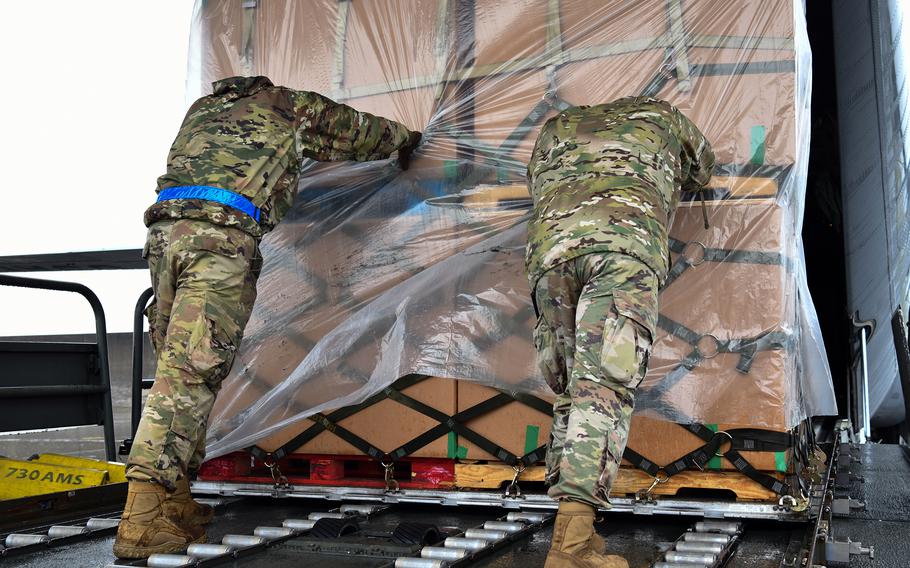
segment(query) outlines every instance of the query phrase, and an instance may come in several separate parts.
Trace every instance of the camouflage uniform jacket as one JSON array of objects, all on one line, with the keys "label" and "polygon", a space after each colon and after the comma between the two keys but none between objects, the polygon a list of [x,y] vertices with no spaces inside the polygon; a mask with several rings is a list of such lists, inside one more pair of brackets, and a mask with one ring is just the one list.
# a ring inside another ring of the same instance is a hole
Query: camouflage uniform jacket
[{"label": "camouflage uniform jacket", "polygon": [[315,93],[274,86],[266,77],[234,77],[215,82],[213,94],[199,99],[190,108],[168,155],[167,173],[158,179],[157,191],[176,186],[200,185],[218,187],[243,195],[262,211],[259,223],[240,211],[213,201],[194,199],[167,200],[155,203],[144,213],[147,227],[162,219],[201,219],[218,225],[238,227],[257,238],[274,228],[291,207],[296,191],[299,168],[303,157],[323,161],[351,160],[362,161],[387,158],[407,142],[410,131],[399,123],[356,110]]},{"label": "camouflage uniform jacket", "polygon": [[614,252],[634,256],[652,269],[662,285],[669,265],[668,228],[680,198],[680,189],[697,191],[709,181],[714,164],[714,156],[709,143],[695,125],[669,103],[652,98],[628,97],[602,105],[571,107],[552,118],[542,127],[528,166],[529,189],[533,199],[532,217],[529,222],[526,263],[532,291],[542,273],[563,262],[591,252]]}]

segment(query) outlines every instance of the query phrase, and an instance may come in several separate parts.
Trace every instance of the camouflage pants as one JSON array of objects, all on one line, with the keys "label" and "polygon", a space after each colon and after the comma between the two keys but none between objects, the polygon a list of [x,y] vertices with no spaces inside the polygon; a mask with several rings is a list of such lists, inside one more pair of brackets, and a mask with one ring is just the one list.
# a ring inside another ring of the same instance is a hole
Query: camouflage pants
[{"label": "camouflage pants", "polygon": [[222,380],[228,374],[256,297],[256,283],[261,262],[256,239],[243,231],[195,220],[171,220],[154,223],[149,229],[145,255],[148,260],[155,299],[146,312],[149,320],[150,337],[157,356],[155,383],[149,394],[127,464],[126,476],[131,480],[154,481],[173,489],[176,480],[199,468],[204,457],[206,425]]},{"label": "camouflage pants", "polygon": [[551,498],[578,501],[609,508],[608,496],[626,445],[634,402],[634,391],[646,374],[657,311],[657,276],[646,266],[631,256],[609,253],[591,253],[563,263],[546,272],[538,282],[534,294],[540,316],[534,334],[540,368],[557,397],[554,403],[554,419],[547,456],[547,481]]}]

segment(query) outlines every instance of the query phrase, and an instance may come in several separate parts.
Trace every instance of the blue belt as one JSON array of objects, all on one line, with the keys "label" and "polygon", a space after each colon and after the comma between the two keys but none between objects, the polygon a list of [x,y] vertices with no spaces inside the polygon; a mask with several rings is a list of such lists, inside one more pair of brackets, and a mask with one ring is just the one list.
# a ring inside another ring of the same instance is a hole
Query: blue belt
[{"label": "blue belt", "polygon": [[247,214],[258,223],[260,219],[260,209],[244,196],[222,188],[206,186],[178,186],[164,189],[159,192],[157,202],[176,199],[200,199],[217,202],[237,209]]}]

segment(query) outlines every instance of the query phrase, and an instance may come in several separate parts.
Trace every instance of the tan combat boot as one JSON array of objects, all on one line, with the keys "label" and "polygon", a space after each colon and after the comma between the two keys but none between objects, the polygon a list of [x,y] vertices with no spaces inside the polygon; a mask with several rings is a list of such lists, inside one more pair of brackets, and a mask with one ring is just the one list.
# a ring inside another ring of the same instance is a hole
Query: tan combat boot
[{"label": "tan combat boot", "polygon": [[185,477],[176,481],[176,490],[170,495],[170,499],[177,510],[177,513],[184,524],[195,526],[205,525],[211,522],[214,516],[214,508],[208,505],[197,503],[192,497],[190,490],[190,486],[189,479]]},{"label": "tan combat boot", "polygon": [[118,529],[113,548],[114,554],[119,558],[146,558],[155,553],[172,553],[185,550],[189,544],[205,542],[205,533],[203,527],[186,525],[174,512],[175,508],[168,501],[171,497],[163,486],[155,483],[130,481],[126,505]]},{"label": "tan combat boot", "polygon": [[603,550],[597,549],[605,546],[602,540],[595,534],[593,525],[595,516],[595,508],[587,504],[569,501],[561,501],[554,526],[551,548],[546,559],[545,568],[629,568],[628,563],[621,556],[605,555]]}]

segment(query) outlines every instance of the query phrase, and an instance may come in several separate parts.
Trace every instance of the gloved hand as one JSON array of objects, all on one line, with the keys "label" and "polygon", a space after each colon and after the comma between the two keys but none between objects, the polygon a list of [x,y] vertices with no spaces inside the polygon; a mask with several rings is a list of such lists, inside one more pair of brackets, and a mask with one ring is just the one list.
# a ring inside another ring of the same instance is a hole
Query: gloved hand
[{"label": "gloved hand", "polygon": [[412,131],[409,136],[407,143],[398,150],[398,158],[399,164],[402,170],[408,170],[410,163],[410,159],[411,155],[422,139],[422,133],[418,131]]}]

